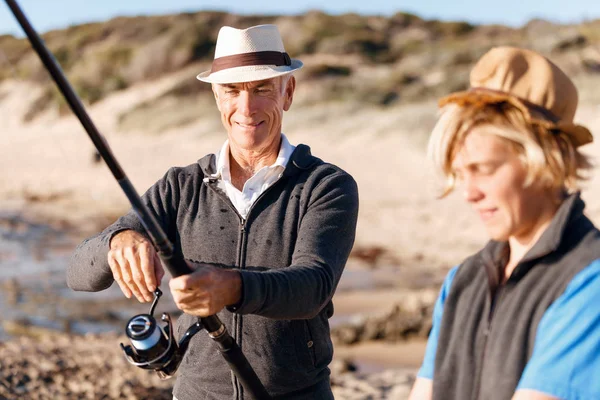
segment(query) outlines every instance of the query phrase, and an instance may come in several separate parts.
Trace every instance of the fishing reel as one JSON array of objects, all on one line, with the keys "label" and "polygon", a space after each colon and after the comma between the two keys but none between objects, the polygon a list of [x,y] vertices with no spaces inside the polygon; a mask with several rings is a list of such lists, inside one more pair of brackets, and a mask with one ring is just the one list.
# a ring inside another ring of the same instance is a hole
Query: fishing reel
[{"label": "fishing reel", "polygon": [[138,314],[131,318],[127,323],[125,331],[131,345],[119,344],[126,358],[129,363],[143,369],[155,370],[161,379],[168,379],[175,373],[186,351],[192,337],[204,328],[199,320],[187,330],[179,342],[175,340],[171,318],[168,313],[162,313],[161,320],[166,324],[161,327],[153,316],[155,308],[162,293],[158,287],[154,292],[154,300],[151,306],[149,314]]}]

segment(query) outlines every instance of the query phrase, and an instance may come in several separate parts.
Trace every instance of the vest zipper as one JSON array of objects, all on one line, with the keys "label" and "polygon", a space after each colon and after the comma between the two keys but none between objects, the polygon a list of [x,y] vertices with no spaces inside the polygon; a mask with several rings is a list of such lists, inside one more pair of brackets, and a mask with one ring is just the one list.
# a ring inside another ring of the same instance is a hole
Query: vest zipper
[{"label": "vest zipper", "polygon": [[497,287],[495,294],[489,293],[490,303],[490,309],[488,313],[487,324],[485,328],[484,334],[484,338],[483,349],[480,358],[480,364],[477,373],[475,381],[474,389],[474,393],[472,397],[473,400],[480,400],[481,384],[481,380],[484,367],[486,351],[491,333],[493,318],[495,311],[499,304],[501,298],[504,291],[504,284]]}]

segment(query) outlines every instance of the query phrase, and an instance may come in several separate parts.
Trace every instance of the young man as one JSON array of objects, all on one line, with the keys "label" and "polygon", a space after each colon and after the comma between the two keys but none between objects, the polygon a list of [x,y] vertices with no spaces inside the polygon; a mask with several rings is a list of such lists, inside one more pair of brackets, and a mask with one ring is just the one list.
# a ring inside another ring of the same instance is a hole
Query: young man
[{"label": "young man", "polygon": [[[173,168],[144,195],[144,200],[163,226],[181,257],[191,262],[196,272],[170,280],[170,288],[177,305],[185,314],[179,318],[177,331],[180,336],[200,316],[218,315],[238,344],[271,396],[288,399],[332,399],[328,368],[333,352],[328,320],[333,314],[332,298],[354,241],[358,209],[357,183],[346,172],[311,155],[308,145],[293,146],[281,132],[283,113],[291,107],[296,82],[291,73],[302,66],[301,61],[289,59],[276,26],[262,25],[241,30],[224,26],[220,31],[211,70],[198,75],[198,79],[212,84],[214,95],[228,138],[217,155],[210,154],[186,168]],[[98,291],[106,288],[116,281],[126,296],[148,301],[164,273],[154,250],[136,216],[130,212],[100,234],[82,243],[73,256],[68,272],[68,285],[75,290]],[[248,399],[247,395],[210,339],[202,334],[193,338],[179,369],[173,395],[179,400],[212,399]]]},{"label": "young man", "polygon": [[570,79],[555,65],[534,51],[500,46],[486,53],[471,71],[471,90],[455,93],[441,100],[442,114],[431,136],[430,154],[447,179],[446,195],[458,184],[466,200],[480,217],[491,239],[483,249],[450,271],[444,283],[434,311],[434,321],[423,364],[409,399],[503,400],[600,399],[600,233],[584,214],[584,204],[579,195],[577,184],[590,163],[578,148],[592,141],[591,133],[584,127],[573,123],[578,100],[577,91]]}]

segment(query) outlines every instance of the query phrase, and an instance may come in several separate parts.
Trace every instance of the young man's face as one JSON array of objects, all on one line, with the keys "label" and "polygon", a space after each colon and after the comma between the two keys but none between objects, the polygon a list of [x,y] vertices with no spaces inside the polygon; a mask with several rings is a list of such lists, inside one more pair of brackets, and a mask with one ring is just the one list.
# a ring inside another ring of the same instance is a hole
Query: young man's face
[{"label": "young man's face", "polygon": [[463,190],[464,198],[478,214],[491,238],[500,241],[505,241],[512,237],[519,239],[530,237],[538,226],[545,221],[540,221],[542,214],[553,200],[547,191],[535,183],[524,188],[527,171],[523,161],[505,140],[485,132],[491,128],[484,125],[472,129],[463,142],[452,164],[453,170],[457,178],[458,187]]},{"label": "young man's face", "polygon": [[238,148],[251,151],[258,151],[270,145],[274,140],[278,140],[281,129],[283,112],[288,110],[291,106],[295,85],[294,76],[287,78],[278,77],[267,80],[228,84],[216,84],[212,86],[218,108],[220,112],[223,125],[227,129],[230,143]]}]

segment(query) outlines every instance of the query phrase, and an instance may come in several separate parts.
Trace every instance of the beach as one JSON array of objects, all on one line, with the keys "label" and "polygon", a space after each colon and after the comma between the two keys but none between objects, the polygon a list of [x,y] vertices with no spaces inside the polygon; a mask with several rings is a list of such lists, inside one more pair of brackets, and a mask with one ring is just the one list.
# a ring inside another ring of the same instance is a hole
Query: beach
[{"label": "beach", "polygon": [[[70,114],[59,115],[56,109],[43,110],[30,122],[25,117],[42,93],[41,86],[23,80],[7,79],[0,82],[0,236],[0,399],[170,399],[173,380],[162,381],[153,373],[129,366],[118,348],[126,321],[136,313],[147,312],[148,305],[124,297],[115,285],[100,293],[72,292],[65,284],[65,268],[76,244],[106,227],[129,209],[129,204],[106,166],[101,162],[79,121]],[[335,348],[331,380],[336,399],[405,399],[421,364],[431,323],[432,308],[447,271],[487,243],[485,230],[459,192],[439,200],[442,183],[427,158],[427,141],[437,116],[437,104],[433,97],[382,106],[347,100],[312,103],[319,83],[299,83],[293,108],[284,115],[283,131],[292,144],[308,144],[313,154],[348,171],[359,184],[360,208],[355,245],[333,300],[335,312],[330,322]],[[109,94],[88,108],[90,115],[140,195],[172,166],[194,164],[201,156],[218,151],[226,137],[213,101],[205,96],[186,101],[161,98],[205,66],[195,64]],[[585,88],[575,120],[596,132],[600,129],[600,108]],[[583,185],[582,195],[593,223],[600,224],[600,175],[595,174]],[[157,311],[178,315],[164,279],[162,289],[166,294]],[[360,64],[353,73],[358,83],[381,70]],[[600,143],[585,146],[584,152],[597,159],[600,154]],[[428,81],[441,81],[433,71],[422,78]],[[161,112],[148,107],[159,97]],[[324,62],[317,55],[306,64]]]}]

